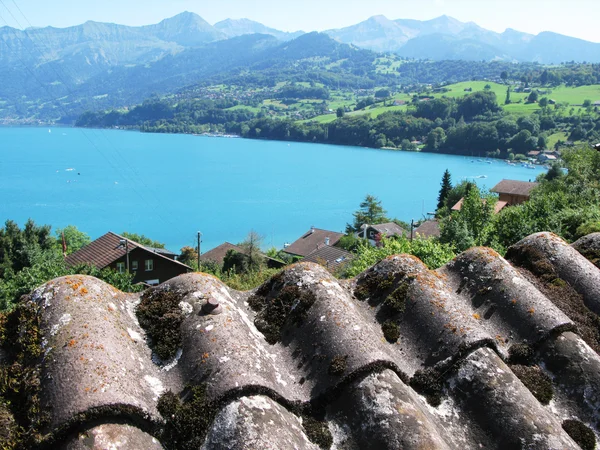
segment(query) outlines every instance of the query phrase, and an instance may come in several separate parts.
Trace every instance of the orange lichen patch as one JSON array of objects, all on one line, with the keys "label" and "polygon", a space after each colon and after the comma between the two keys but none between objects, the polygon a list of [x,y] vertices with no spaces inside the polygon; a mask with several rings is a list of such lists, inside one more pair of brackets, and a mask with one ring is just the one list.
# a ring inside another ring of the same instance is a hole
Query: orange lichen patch
[{"label": "orange lichen patch", "polygon": [[81,295],[85,295],[89,293],[88,292],[87,288],[83,287],[81,287],[79,291]]},{"label": "orange lichen patch", "polygon": [[480,320],[481,317],[480,314],[476,313],[474,313],[473,316],[474,319],[479,320]]},{"label": "orange lichen patch", "polygon": [[107,307],[107,309],[109,312],[113,312],[114,311],[114,307],[113,309],[109,304]]},{"label": "orange lichen patch", "polygon": [[517,300],[516,299],[512,299],[511,302],[512,305],[516,305],[517,304]]},{"label": "orange lichen patch", "polygon": [[529,309],[528,312],[531,316],[532,315],[535,313],[535,309],[533,307]]},{"label": "orange lichen patch", "polygon": [[496,335],[495,338],[498,343],[503,346],[504,346],[505,342],[504,338],[500,335]]},{"label": "orange lichen patch", "polygon": [[68,347],[75,347],[73,346],[77,345],[77,340],[73,339],[71,339],[67,344]]},{"label": "orange lichen patch", "polygon": [[454,334],[457,334],[458,330],[459,331],[458,327],[450,323],[448,323],[444,325],[444,328],[448,329],[450,331]]},{"label": "orange lichen patch", "polygon": [[208,352],[204,352],[201,359],[201,363],[203,363],[204,364],[208,359],[210,355]]}]

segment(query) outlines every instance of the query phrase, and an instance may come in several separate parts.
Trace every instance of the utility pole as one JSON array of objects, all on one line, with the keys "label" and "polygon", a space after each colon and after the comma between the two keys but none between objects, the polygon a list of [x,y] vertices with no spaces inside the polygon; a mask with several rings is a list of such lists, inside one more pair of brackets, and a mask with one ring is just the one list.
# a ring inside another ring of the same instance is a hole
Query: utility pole
[{"label": "utility pole", "polygon": [[197,233],[197,243],[198,257],[197,261],[198,265],[198,270],[200,270],[200,265],[201,247],[201,238],[202,234],[199,230]]},{"label": "utility pole", "polygon": [[414,219],[411,219],[411,233],[410,240],[412,243],[413,239],[414,222]]}]

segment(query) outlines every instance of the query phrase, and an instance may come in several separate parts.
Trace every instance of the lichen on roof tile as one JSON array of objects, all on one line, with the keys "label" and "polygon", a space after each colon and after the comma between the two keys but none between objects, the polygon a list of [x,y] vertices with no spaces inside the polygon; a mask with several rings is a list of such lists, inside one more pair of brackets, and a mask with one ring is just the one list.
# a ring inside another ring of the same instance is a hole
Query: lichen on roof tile
[{"label": "lichen on roof tile", "polygon": [[[93,448],[91,441],[121,448],[330,448],[407,448],[455,449],[478,448],[577,448],[576,434],[598,436],[600,397],[600,361],[591,324],[600,321],[594,311],[600,284],[600,270],[556,236],[544,233],[529,237],[510,249],[507,260],[489,249],[471,249],[434,272],[416,258],[406,255],[390,256],[352,280],[338,281],[325,268],[309,263],[294,264],[252,292],[238,292],[205,274],[184,274],[142,294],[122,294],[95,278],[78,276],[56,279],[35,290],[24,302],[39,313],[41,356],[28,362],[41,371],[40,398],[50,422],[39,433],[42,447]],[[566,287],[555,279],[563,280],[587,309],[585,313],[554,297]],[[166,362],[156,355],[169,355]]]}]

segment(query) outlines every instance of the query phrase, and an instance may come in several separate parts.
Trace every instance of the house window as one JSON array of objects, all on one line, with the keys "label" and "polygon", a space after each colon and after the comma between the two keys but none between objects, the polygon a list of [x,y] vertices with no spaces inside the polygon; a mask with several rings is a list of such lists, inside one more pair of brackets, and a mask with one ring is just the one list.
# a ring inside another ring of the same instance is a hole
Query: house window
[{"label": "house window", "polygon": [[133,271],[137,271],[138,269],[138,261],[136,260],[131,262],[131,270]]},{"label": "house window", "polygon": [[154,267],[153,266],[153,260],[151,259],[147,260],[145,260],[145,271],[152,271]]},{"label": "house window", "polygon": [[116,267],[118,272],[120,273],[124,273],[125,271],[125,263],[123,262],[117,262]]}]

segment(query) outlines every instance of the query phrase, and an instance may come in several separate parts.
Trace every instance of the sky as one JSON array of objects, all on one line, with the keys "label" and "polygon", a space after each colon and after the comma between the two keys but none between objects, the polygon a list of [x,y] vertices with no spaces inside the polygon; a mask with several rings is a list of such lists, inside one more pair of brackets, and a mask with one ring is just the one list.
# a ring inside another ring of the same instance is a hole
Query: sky
[{"label": "sky", "polygon": [[17,28],[49,26],[62,27],[80,24],[90,20],[138,26],[155,23],[184,11],[195,12],[212,24],[227,18],[248,18],[283,31],[319,31],[353,25],[375,15],[384,15],[390,19],[405,18],[423,20],[431,19],[446,14],[464,22],[472,21],[483,27],[500,33],[508,28],[536,34],[542,31],[551,31],[600,43],[600,0],[370,0],[211,0],[70,0],[0,0],[0,26],[8,25]]}]

